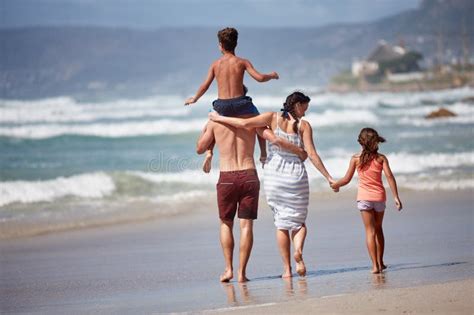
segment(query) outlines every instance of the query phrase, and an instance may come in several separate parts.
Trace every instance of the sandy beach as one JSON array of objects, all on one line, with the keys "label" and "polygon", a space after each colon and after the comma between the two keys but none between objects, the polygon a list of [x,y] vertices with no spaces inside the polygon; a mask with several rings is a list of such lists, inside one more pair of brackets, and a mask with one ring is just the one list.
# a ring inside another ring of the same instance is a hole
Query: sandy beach
[{"label": "sandy beach", "polygon": [[248,275],[251,281],[242,285],[233,280],[227,284],[219,284],[218,277],[223,268],[223,260],[218,239],[218,220],[214,201],[210,198],[209,203],[185,215],[174,215],[147,222],[83,229],[0,241],[1,287],[0,303],[2,312],[7,314],[24,313],[72,314],[79,313],[140,313],[201,312],[215,311],[304,313],[308,311],[326,313],[370,313],[385,310],[392,313],[412,312],[431,313],[431,308],[438,313],[472,313],[473,246],[473,203],[472,190],[445,192],[401,192],[405,209],[399,214],[391,203],[387,208],[385,223],[387,271],[381,275],[371,276],[360,215],[354,206],[354,191],[348,191],[338,194],[316,194],[312,196],[307,224],[309,232],[304,252],[308,273],[305,278],[280,279],[281,263],[275,242],[272,215],[262,199],[259,218],[255,223],[255,242],[248,268]]},{"label": "sandy beach", "polygon": [[334,314],[372,314],[376,313],[391,314],[472,314],[474,310],[473,294],[474,279],[407,288],[376,290],[353,294],[326,296],[299,301],[238,307],[231,309],[224,309],[207,312],[211,314],[215,313],[238,314]]}]

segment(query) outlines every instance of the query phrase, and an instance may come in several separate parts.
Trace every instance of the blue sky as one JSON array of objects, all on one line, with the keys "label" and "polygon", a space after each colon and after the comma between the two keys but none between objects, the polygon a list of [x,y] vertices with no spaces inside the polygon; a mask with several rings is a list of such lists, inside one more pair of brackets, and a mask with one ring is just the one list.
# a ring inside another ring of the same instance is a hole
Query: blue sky
[{"label": "blue sky", "polygon": [[332,23],[368,21],[395,14],[402,11],[415,8],[419,5],[419,0],[318,0],[314,1],[306,0],[241,0],[237,1],[223,0],[1,0],[1,7],[0,26],[5,27],[39,25],[96,25],[114,27],[152,28],[190,26],[225,26],[292,27],[319,26]]}]

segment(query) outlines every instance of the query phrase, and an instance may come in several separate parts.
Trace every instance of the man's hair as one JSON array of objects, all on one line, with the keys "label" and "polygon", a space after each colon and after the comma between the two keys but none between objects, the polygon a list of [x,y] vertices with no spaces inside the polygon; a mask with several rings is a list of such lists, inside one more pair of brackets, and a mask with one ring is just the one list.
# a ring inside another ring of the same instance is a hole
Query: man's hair
[{"label": "man's hair", "polygon": [[219,42],[226,51],[230,51],[230,52],[234,51],[236,46],[237,46],[238,35],[238,31],[234,28],[233,28],[228,27],[223,29],[218,32],[218,38]]}]

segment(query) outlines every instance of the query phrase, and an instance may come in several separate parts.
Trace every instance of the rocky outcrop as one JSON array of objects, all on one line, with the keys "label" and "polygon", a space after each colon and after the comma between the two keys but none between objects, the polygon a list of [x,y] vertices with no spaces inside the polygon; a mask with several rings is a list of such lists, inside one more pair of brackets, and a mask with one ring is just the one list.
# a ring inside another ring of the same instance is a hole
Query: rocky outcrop
[{"label": "rocky outcrop", "polygon": [[444,108],[441,108],[437,110],[432,112],[426,116],[424,117],[427,119],[432,119],[448,117],[452,117],[457,116],[456,114]]}]

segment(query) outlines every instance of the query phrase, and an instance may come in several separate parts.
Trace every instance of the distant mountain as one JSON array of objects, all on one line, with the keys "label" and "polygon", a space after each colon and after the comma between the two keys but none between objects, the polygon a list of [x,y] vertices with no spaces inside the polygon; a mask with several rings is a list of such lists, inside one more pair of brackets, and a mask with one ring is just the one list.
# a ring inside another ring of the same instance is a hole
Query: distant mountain
[{"label": "distant mountain", "polygon": [[[205,76],[209,65],[218,55],[216,29],[204,28],[161,29],[152,31],[90,27],[37,27],[37,28],[0,29],[0,89],[2,98],[33,98],[60,95],[70,95],[81,97],[143,96],[155,93],[180,93],[184,95],[192,94]],[[239,42],[237,54],[250,59],[258,69],[264,72],[279,71],[282,80],[258,86],[259,91],[301,86],[322,86],[335,73],[350,66],[352,60],[367,57],[381,39],[394,43],[400,43],[424,54],[426,63],[433,63],[436,57],[448,60],[463,56],[463,43],[474,44],[474,0],[424,0],[418,9],[408,11],[370,23],[330,25],[316,28],[239,28]],[[472,59],[474,47],[468,47]],[[251,92],[255,84],[249,82]]]}]

